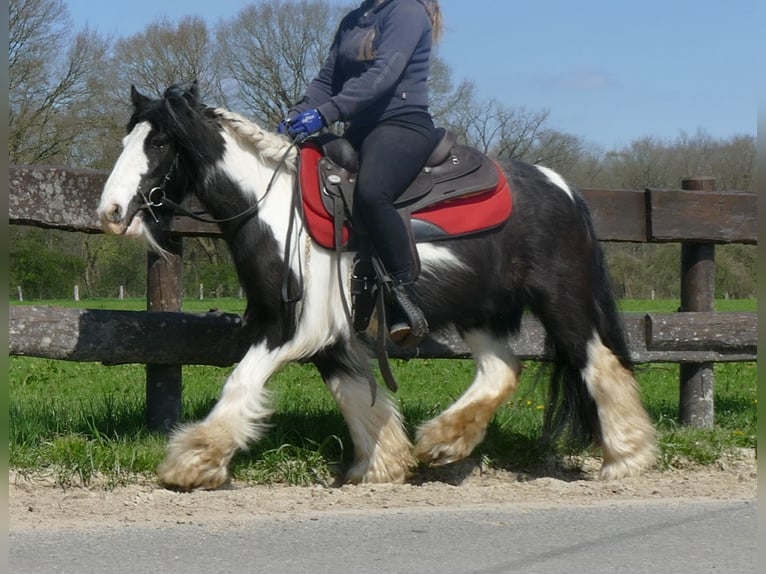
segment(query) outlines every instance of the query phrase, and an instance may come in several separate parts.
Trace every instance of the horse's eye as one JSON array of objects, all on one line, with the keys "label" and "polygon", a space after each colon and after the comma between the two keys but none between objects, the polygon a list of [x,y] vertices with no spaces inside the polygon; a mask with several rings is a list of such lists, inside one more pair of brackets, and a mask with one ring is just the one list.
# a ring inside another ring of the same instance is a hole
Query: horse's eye
[{"label": "horse's eye", "polygon": [[167,142],[167,138],[163,135],[157,135],[150,139],[149,144],[151,148],[156,149],[162,149],[166,146]]}]

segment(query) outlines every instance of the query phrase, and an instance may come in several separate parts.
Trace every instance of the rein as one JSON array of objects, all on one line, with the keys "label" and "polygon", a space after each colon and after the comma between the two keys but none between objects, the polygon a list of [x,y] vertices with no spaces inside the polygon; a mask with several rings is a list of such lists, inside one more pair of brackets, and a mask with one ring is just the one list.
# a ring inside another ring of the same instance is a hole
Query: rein
[{"label": "rein", "polygon": [[233,216],[225,218],[209,218],[199,215],[168,198],[165,189],[175,172],[178,165],[178,155],[177,153],[161,184],[154,187],[146,194],[139,190],[138,192],[144,203],[138,208],[148,211],[156,223],[160,223],[152,208],[167,207],[178,213],[200,222],[212,224],[228,223],[253,214],[270,193],[277,175],[283,167],[290,152],[297,144],[293,142],[287,149],[281,158],[268,183],[264,194],[245,210]]},{"label": "rein", "polygon": [[[138,209],[148,211],[156,223],[160,223],[153,209],[163,207],[200,222],[212,224],[228,223],[246,217],[254,215],[258,207],[267,197],[272,190],[275,179],[284,166],[288,156],[297,143],[292,142],[280,159],[268,183],[264,194],[245,210],[233,216],[225,218],[210,218],[199,215],[168,198],[166,192],[166,188],[176,171],[178,164],[178,153],[174,158],[160,185],[153,187],[147,195],[139,189],[138,193],[144,202]],[[285,244],[285,253],[281,292],[282,302],[288,306],[287,313],[290,307],[303,299],[303,285],[302,266],[299,265],[298,289],[296,295],[291,295],[289,287],[290,251],[294,230],[295,208],[300,208],[298,184],[300,179],[296,178],[296,183],[292,198],[291,212]],[[298,154],[298,161],[300,161],[300,154]]]}]

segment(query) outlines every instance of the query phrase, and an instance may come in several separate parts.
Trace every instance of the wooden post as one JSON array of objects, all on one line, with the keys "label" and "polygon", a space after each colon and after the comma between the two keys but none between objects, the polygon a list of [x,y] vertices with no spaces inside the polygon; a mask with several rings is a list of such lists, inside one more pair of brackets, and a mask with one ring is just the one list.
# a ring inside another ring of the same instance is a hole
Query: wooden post
[{"label": "wooden post", "polygon": [[[147,311],[173,311],[180,312],[182,308],[183,282],[183,245],[180,237],[167,233],[158,238],[160,246],[168,252],[166,259],[153,252],[148,252],[147,287]],[[182,407],[182,365],[166,365],[146,364],[146,407],[147,425],[152,430],[157,430],[167,433],[181,421]]]},{"label": "wooden post", "polygon": [[[715,257],[714,244],[682,242],[681,265],[681,312],[715,311]],[[700,428],[712,428],[714,424],[714,365],[711,361],[702,363],[681,363],[680,368],[680,420],[682,424]],[[682,190],[715,192],[716,183],[713,177],[695,177],[682,180]]]}]

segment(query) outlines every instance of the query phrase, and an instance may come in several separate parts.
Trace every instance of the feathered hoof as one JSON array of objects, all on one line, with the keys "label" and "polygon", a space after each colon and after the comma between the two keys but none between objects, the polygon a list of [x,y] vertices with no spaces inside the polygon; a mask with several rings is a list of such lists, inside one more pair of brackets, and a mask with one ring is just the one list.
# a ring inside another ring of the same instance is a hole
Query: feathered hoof
[{"label": "feathered hoof", "polygon": [[158,468],[158,476],[160,483],[169,488],[186,491],[199,490],[212,490],[220,487],[229,481],[228,464],[233,453],[232,449],[226,449],[215,445],[214,437],[201,426],[193,426],[176,432],[169,441],[167,456]]},{"label": "feathered hoof", "polygon": [[404,438],[399,447],[385,453],[381,453],[374,459],[357,460],[347,473],[346,478],[346,483],[353,484],[403,484],[411,475],[413,469],[417,463],[412,453],[411,444]]},{"label": "feathered hoof", "polygon": [[599,472],[599,479],[604,481],[615,480],[633,476],[637,476],[655,464],[657,455],[656,448],[653,443],[643,449],[630,455],[611,460],[605,459]]},{"label": "feathered hoof", "polygon": [[351,484],[403,484],[411,475],[411,468],[415,462],[411,456],[412,465],[397,465],[393,468],[389,467],[384,469],[374,468],[367,468],[366,465],[356,465],[349,470],[346,476],[346,483]]},{"label": "feathered hoof", "polygon": [[456,417],[447,418],[443,415],[426,423],[418,429],[415,448],[415,455],[418,460],[436,466],[449,464],[463,459],[470,455],[477,444],[483,440],[486,430],[486,426],[475,420],[469,421]]}]

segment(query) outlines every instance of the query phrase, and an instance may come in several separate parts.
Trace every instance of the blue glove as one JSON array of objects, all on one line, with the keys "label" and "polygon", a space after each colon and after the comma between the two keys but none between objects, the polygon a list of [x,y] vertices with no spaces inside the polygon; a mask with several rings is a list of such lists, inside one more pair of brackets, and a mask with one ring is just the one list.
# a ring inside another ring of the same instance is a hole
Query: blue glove
[{"label": "blue glove", "polygon": [[283,134],[283,135],[287,133],[287,129],[291,120],[289,118],[284,120],[279,124],[279,125],[277,130],[279,134]]},{"label": "blue glove", "polygon": [[311,135],[319,131],[326,125],[323,118],[317,109],[310,109],[300,114],[293,118],[286,121],[287,134],[296,141],[301,141]]}]

